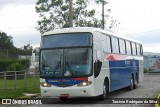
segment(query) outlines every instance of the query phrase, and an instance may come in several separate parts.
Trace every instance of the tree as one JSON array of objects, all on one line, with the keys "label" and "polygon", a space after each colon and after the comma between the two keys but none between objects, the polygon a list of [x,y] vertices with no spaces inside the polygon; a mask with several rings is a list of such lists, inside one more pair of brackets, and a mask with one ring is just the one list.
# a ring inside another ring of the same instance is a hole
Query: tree
[{"label": "tree", "polygon": [[33,47],[29,44],[25,45],[24,46],[24,47],[22,51],[23,51],[25,55],[32,55],[32,53]]},{"label": "tree", "polygon": [[[44,32],[58,28],[64,28],[69,27],[69,0],[38,0],[36,3],[36,11],[39,15],[40,16],[40,20],[38,22],[37,30],[41,31],[40,32],[40,33],[44,33]],[[102,27],[101,20],[97,18],[95,18],[96,13],[95,9],[89,10],[88,11],[87,7],[90,1],[88,0],[76,0],[73,4],[73,26],[77,27],[78,26],[82,27],[86,26],[91,27]]]},{"label": "tree", "polygon": [[12,41],[13,38],[5,33],[5,32],[0,31],[0,58],[6,58],[13,57],[17,57],[17,53],[18,53],[17,49],[13,44],[13,39]]},{"label": "tree", "polygon": [[10,48],[14,47],[12,39],[14,39],[10,36],[8,36],[5,32],[1,32],[0,30],[0,49],[12,49]]},{"label": "tree", "polygon": [[25,46],[21,49],[15,47],[13,43],[13,39],[10,35],[9,37],[5,32],[1,32],[0,30],[0,58],[17,58],[19,54],[20,55],[31,55],[32,53],[33,48],[32,47],[30,44],[24,45]]}]

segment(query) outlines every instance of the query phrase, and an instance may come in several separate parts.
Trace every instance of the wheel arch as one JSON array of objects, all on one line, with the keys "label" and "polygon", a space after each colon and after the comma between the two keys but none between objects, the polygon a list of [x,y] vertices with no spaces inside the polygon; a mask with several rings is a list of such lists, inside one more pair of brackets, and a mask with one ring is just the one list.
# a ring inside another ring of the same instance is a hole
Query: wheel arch
[{"label": "wheel arch", "polygon": [[110,84],[109,79],[110,78],[106,77],[105,76],[104,83],[108,89],[108,92],[110,92],[110,87],[109,89]]}]

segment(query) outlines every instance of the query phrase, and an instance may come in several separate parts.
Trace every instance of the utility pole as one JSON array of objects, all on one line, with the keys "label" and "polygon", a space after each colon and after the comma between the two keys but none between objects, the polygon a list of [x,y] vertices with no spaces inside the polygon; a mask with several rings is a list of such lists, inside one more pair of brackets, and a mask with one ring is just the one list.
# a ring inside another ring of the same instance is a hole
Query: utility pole
[{"label": "utility pole", "polygon": [[102,29],[104,29],[104,0],[102,0]]},{"label": "utility pole", "polygon": [[73,12],[72,8],[73,0],[69,0],[69,27],[73,27]]}]

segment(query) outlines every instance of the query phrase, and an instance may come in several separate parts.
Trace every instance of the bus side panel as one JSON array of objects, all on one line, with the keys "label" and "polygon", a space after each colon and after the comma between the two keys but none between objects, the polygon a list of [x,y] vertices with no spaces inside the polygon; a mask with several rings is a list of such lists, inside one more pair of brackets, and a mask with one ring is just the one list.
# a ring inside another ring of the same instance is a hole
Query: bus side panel
[{"label": "bus side panel", "polygon": [[110,73],[110,90],[112,91],[122,88],[126,87],[130,85],[131,74],[134,74],[134,78],[136,77],[136,73],[137,73],[140,80],[140,82],[143,78],[143,65],[142,60],[140,60],[141,58],[136,57],[132,57],[131,59],[131,57],[127,60],[121,60],[113,61],[109,61]]},{"label": "bus side panel", "polygon": [[128,86],[130,83],[130,77],[132,70],[132,68],[130,64],[128,65],[127,66],[125,62],[129,60],[121,60],[119,61],[111,61],[109,62],[110,72],[110,91],[112,91]]},{"label": "bus side panel", "polygon": [[[102,37],[101,33],[97,32],[94,32],[93,35],[93,44],[94,42],[93,49],[93,66],[94,66],[94,63],[99,60],[101,63],[102,61],[102,64],[99,75],[96,77],[95,76],[94,83],[94,90],[95,96],[97,96],[103,94],[103,86],[105,78],[106,77],[108,77],[108,79],[110,78],[109,71],[109,64],[108,60],[105,59],[105,53],[103,51],[104,44],[102,42]],[[97,54],[98,50],[100,55],[97,55],[98,53]],[[94,67],[92,67],[94,68],[96,67]],[[108,85],[109,87],[109,84]]]},{"label": "bus side panel", "polygon": [[[98,77],[95,78],[94,83],[94,87],[95,95],[97,96],[102,94],[103,92],[103,86],[105,78],[106,77],[110,78],[108,77],[110,77],[109,72],[109,67],[108,69],[109,64],[108,61],[103,61],[100,73],[98,76]],[[109,87],[109,84],[108,85]]]}]

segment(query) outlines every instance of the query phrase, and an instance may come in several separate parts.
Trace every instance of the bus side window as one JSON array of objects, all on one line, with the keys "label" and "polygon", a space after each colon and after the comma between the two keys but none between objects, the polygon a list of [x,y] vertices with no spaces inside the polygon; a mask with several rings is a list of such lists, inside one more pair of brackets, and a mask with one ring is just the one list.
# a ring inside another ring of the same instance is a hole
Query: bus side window
[{"label": "bus side window", "polygon": [[111,42],[110,38],[111,40],[110,36],[106,36],[107,40],[106,38],[107,46],[108,53],[111,53]]},{"label": "bus side window", "polygon": [[140,51],[140,45],[138,44],[136,44],[137,50],[137,54],[139,57],[141,52]]},{"label": "bus side window", "polygon": [[131,45],[132,43],[132,53],[133,55],[137,55],[136,47],[135,43],[132,42]]},{"label": "bus side window", "polygon": [[103,34],[102,44],[103,46],[103,52],[106,53],[111,53],[111,47],[110,40],[110,36],[106,35]]},{"label": "bus side window", "polygon": [[126,54],[125,43],[125,41],[121,39],[119,39],[119,43],[120,51],[121,54]]},{"label": "bus side window", "polygon": [[115,53],[119,53],[119,50],[118,39],[114,37],[112,37],[112,52]]},{"label": "bus side window", "polygon": [[141,44],[140,47],[140,54],[143,55],[143,48]]},{"label": "bus side window", "polygon": [[131,55],[131,45],[129,41],[126,41],[126,46],[127,54],[130,55]]}]

